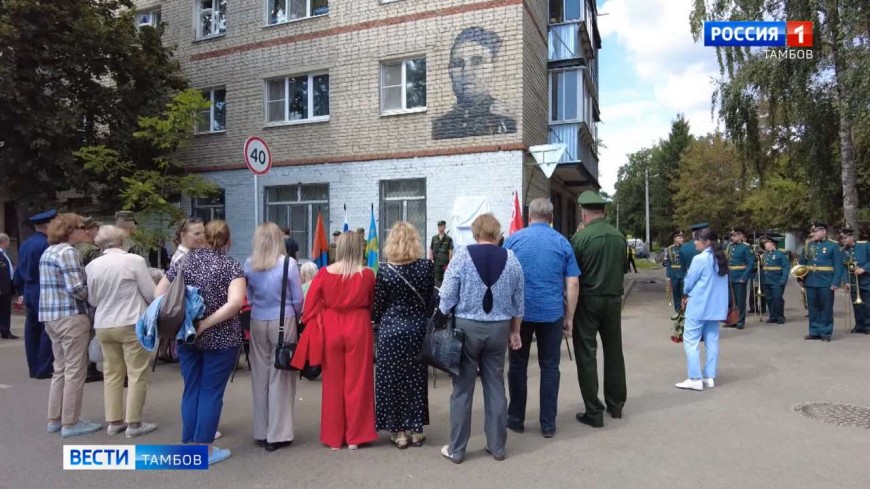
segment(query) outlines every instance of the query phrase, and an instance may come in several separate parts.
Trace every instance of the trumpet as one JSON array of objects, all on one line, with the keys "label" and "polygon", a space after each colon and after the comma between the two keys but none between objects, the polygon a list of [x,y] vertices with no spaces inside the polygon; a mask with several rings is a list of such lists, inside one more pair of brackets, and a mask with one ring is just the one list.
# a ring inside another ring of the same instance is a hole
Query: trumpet
[{"label": "trumpet", "polygon": [[848,261],[847,265],[849,276],[848,280],[851,287],[851,276],[854,275],[855,276],[856,300],[852,303],[858,305],[863,304],[863,302],[860,293],[859,278],[856,272],[857,265],[853,257]]}]

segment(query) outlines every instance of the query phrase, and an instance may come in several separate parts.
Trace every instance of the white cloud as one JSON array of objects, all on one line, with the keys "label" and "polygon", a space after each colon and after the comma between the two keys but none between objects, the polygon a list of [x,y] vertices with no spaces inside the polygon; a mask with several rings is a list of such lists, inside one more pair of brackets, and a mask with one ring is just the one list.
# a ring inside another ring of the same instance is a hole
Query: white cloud
[{"label": "white cloud", "polygon": [[606,67],[619,66],[626,71],[617,75],[633,82],[611,91],[604,83],[600,88],[602,123],[598,131],[607,148],[600,151],[600,183],[605,190],[612,191],[619,167],[627,162],[627,154],[637,151],[667,137],[671,123],[678,112],[685,113],[694,134],[702,134],[714,130],[716,126],[710,116],[710,105],[713,88],[712,79],[719,74],[714,50],[695,43],[691,35],[688,22],[693,0],[607,0],[599,9],[599,27],[603,40],[602,57],[624,56],[615,63],[612,57]]}]

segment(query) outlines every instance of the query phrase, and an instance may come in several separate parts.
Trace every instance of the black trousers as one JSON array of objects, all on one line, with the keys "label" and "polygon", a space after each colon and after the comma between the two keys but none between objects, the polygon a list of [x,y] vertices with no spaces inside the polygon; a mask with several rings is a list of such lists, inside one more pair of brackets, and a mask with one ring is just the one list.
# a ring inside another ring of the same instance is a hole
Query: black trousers
[{"label": "black trousers", "polygon": [[12,300],[12,294],[5,294],[0,296],[0,336],[8,336],[11,332],[11,322]]}]

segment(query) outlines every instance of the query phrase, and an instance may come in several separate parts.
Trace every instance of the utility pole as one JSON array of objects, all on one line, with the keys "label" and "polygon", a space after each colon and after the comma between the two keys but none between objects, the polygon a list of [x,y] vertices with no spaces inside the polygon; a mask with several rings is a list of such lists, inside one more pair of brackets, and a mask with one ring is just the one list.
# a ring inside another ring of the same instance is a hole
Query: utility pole
[{"label": "utility pole", "polygon": [[649,190],[649,173],[648,166],[645,170],[645,213],[646,235],[646,243],[649,252],[651,252],[650,231],[650,213]]}]

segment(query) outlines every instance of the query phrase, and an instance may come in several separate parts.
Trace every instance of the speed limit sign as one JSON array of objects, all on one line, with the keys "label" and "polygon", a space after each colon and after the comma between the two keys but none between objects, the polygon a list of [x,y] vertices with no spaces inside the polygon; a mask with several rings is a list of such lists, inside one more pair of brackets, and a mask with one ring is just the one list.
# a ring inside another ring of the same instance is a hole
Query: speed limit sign
[{"label": "speed limit sign", "polygon": [[266,175],[270,170],[272,162],[270,150],[264,140],[256,136],[252,136],[247,139],[244,146],[244,155],[247,166],[255,175]]}]

